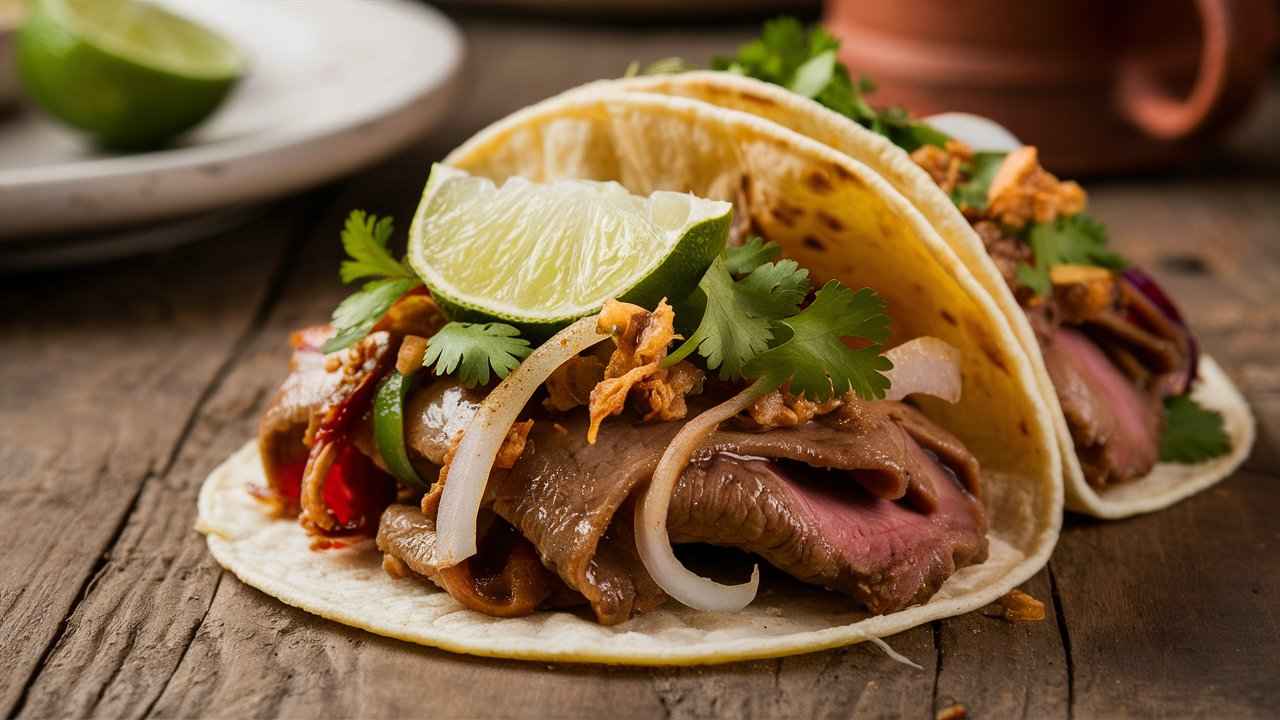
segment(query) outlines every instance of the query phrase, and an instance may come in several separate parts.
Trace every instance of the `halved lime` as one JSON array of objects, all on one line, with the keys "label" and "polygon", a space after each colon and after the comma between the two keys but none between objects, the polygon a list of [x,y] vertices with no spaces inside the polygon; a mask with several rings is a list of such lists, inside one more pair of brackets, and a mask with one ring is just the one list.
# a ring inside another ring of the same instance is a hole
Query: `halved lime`
[{"label": "halved lime", "polygon": [[160,145],[201,122],[219,106],[244,72],[246,62],[233,44],[216,33],[160,7],[141,0],[33,0],[28,18],[17,35],[16,55],[23,84],[34,99],[55,117],[90,134],[96,141],[111,148],[136,149]]},{"label": "halved lime", "polygon": [[618,183],[566,179],[542,185],[517,176],[497,186],[491,180],[438,164],[433,167],[410,232],[408,260],[434,294],[455,315],[468,319],[496,319],[546,331],[596,311],[606,299],[619,298],[652,308],[663,296],[677,301],[687,296],[724,246],[731,221],[732,205],[683,193],[659,191],[647,197],[634,196]]}]

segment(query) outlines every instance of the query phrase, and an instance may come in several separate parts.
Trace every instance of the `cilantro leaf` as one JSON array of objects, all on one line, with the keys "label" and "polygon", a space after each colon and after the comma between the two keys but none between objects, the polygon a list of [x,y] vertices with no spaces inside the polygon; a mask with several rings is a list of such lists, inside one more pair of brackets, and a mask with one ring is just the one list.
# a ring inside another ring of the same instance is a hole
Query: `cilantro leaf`
[{"label": "cilantro leaf", "polygon": [[1218,413],[1204,408],[1187,395],[1167,397],[1164,402],[1165,418],[1165,427],[1160,439],[1160,460],[1164,462],[1187,463],[1196,463],[1224,455],[1231,450],[1231,442],[1224,429],[1223,417]]},{"label": "cilantro leaf", "polygon": [[980,211],[985,210],[987,206],[987,194],[990,186],[1007,154],[1006,152],[976,152],[964,171],[970,179],[957,185],[951,194],[951,198],[956,205],[962,209],[969,208]]},{"label": "cilantro leaf", "polygon": [[744,278],[736,283],[743,305],[752,313],[764,318],[777,319],[794,315],[809,292],[810,286],[808,270],[799,267],[797,261],[786,259],[760,265]]},{"label": "cilantro leaf", "polygon": [[376,280],[365,284],[362,289],[343,300],[333,312],[331,321],[336,331],[335,335],[322,346],[322,352],[327,354],[346,348],[366,336],[381,318],[400,297],[422,283],[416,276],[409,278]]},{"label": "cilantro leaf", "polygon": [[727,269],[723,257],[717,257],[699,283],[697,293],[705,309],[696,329],[690,337],[668,356],[666,363],[670,365],[678,362],[695,350],[705,358],[708,370],[719,370],[720,378],[728,380],[742,377],[742,368],[754,357],[767,349],[772,337],[771,318],[760,314],[763,308],[770,306],[769,299],[754,298],[743,289],[742,282],[735,282]]},{"label": "cilantro leaf", "polygon": [[[790,331],[790,338],[753,359],[746,368],[746,376],[766,379],[774,387],[790,381],[791,392],[804,393],[806,398],[822,401],[851,390],[864,400],[883,398],[891,382],[882,372],[892,369],[892,363],[880,353],[879,345],[888,339],[889,323],[885,302],[872,290],[865,288],[855,293],[835,281],[831,281],[818,291],[813,302],[798,314],[778,322]],[[846,337],[858,337],[877,344],[858,349],[851,348],[842,341]]]},{"label": "cilantro leaf", "polygon": [[363,211],[355,210],[348,217],[341,235],[343,247],[351,259],[342,261],[340,272],[343,283],[350,283],[356,280],[370,277],[389,278],[415,278],[416,276],[406,263],[396,260],[388,251],[388,243],[393,231],[393,218],[368,215]]},{"label": "cilantro leaf", "polygon": [[725,264],[731,275],[738,276],[745,275],[751,272],[761,265],[778,259],[781,254],[781,247],[776,243],[771,241],[766,243],[760,236],[751,236],[743,245],[725,248],[724,253]]},{"label": "cilantro leaf", "polygon": [[809,98],[889,139],[910,152],[925,144],[942,146],[949,138],[943,133],[911,118],[905,110],[894,107],[878,110],[869,105],[864,96],[874,91],[874,84],[865,78],[853,81],[847,68],[837,58],[840,41],[819,25],[807,29],[796,18],[785,17],[766,22],[760,38],[740,47],[735,56],[714,58],[712,69],[740,74],[781,86]]},{"label": "cilantro leaf", "polygon": [[1048,294],[1052,288],[1050,271],[1053,266],[1063,264],[1075,264],[1092,265],[1114,269],[1123,269],[1127,264],[1123,257],[1107,249],[1107,236],[1104,226],[1083,212],[1069,217],[1061,217],[1051,223],[1037,223],[1031,226],[1028,237],[1034,258],[1035,266],[1021,265],[1016,270],[1019,281],[1041,295]]},{"label": "cilantro leaf", "polygon": [[505,378],[532,351],[527,340],[519,337],[519,330],[510,325],[499,323],[464,323],[455,321],[447,324],[428,340],[428,347],[423,359],[423,367],[435,366],[435,375],[442,376],[457,373],[465,388],[488,384],[490,378],[490,368],[499,379]]}]

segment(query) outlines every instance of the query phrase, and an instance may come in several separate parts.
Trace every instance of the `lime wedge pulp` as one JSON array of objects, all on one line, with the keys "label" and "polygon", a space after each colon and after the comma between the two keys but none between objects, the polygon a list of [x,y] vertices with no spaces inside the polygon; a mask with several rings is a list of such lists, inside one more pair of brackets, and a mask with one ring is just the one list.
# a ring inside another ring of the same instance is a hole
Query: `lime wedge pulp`
[{"label": "lime wedge pulp", "polygon": [[20,73],[27,90],[40,105],[60,120],[89,133],[95,140],[107,146],[134,149],[161,144],[202,121],[218,107],[245,71],[245,60],[234,45],[216,33],[145,0],[35,0],[17,38],[16,51]]},{"label": "lime wedge pulp", "polygon": [[469,319],[495,319],[548,331],[598,310],[605,300],[619,298],[652,308],[663,296],[675,300],[686,297],[724,246],[731,221],[732,204],[674,192],[657,191],[648,197],[634,196],[618,183],[566,179],[542,185],[516,176],[497,186],[491,180],[438,164],[433,167],[410,232],[409,261],[434,294],[454,314]]}]

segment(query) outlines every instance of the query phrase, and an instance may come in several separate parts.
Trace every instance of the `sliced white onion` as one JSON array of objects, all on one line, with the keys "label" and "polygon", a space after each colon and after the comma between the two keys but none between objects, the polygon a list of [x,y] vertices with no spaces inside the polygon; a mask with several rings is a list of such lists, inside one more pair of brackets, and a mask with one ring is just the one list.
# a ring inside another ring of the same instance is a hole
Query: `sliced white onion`
[{"label": "sliced white onion", "polygon": [[757,382],[732,398],[700,414],[684,425],[667,447],[656,468],[649,486],[637,505],[635,528],[638,551],[644,565],[653,580],[670,596],[685,605],[699,610],[728,612],[741,610],[755,598],[759,584],[759,567],[754,566],[750,581],[739,585],[724,585],[698,575],[681,564],[674,554],[667,529],[667,514],[675,486],[693,454],[720,423],[744,410],[763,394],[764,381]]},{"label": "sliced white onion", "polygon": [[572,357],[607,338],[596,329],[597,317],[591,316],[575,322],[538,347],[489,394],[466,429],[454,455],[438,510],[436,560],[443,567],[454,566],[477,552],[476,521],[487,483],[498,452],[509,430],[531,397],[553,372]]},{"label": "sliced white onion", "polygon": [[951,403],[957,402],[961,398],[962,382],[960,367],[960,350],[937,337],[921,337],[902,344],[886,352],[886,356],[893,364],[893,369],[885,373],[892,383],[885,399],[895,401],[913,394],[924,394],[934,396]]},{"label": "sliced white onion", "polygon": [[975,114],[959,112],[949,112],[923,118],[924,123],[968,145],[976,151],[991,151],[1010,152],[1022,146],[1018,138],[1008,129],[991,119]]}]

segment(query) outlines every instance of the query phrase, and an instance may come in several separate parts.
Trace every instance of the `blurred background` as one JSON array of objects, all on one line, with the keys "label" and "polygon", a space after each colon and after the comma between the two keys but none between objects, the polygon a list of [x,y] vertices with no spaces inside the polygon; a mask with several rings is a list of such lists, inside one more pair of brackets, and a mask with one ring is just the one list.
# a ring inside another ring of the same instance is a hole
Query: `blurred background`
[{"label": "blurred background", "polygon": [[263,205],[379,166],[380,186],[391,173],[409,198],[419,193],[428,165],[484,126],[512,111],[582,82],[622,75],[629,65],[676,57],[701,68],[759,35],[762,22],[783,13],[824,25],[842,40],[840,56],[854,74],[875,80],[874,105],[902,104],[918,115],[957,110],[990,116],[1042,151],[1046,166],[1062,175],[1106,179],[1259,173],[1280,166],[1280,84],[1275,63],[1278,0],[1075,0],[1068,2],[877,0],[711,0],[696,3],[671,0],[456,0],[434,3],[405,0],[154,0],[0,0],[0,268],[17,271],[91,262],[216,235],[257,216]]}]

